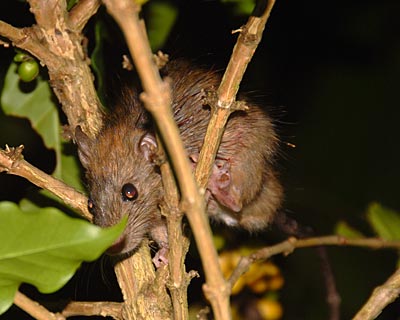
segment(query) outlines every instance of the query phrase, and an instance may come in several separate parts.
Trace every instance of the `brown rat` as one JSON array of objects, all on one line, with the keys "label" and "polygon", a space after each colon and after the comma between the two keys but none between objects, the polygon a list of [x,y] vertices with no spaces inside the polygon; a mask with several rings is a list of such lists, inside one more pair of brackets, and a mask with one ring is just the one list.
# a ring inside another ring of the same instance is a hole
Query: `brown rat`
[{"label": "brown rat", "polygon": [[[112,253],[131,253],[149,233],[162,246],[167,246],[166,230],[158,206],[163,196],[162,182],[155,159],[157,148],[153,125],[149,116],[138,99],[135,90],[124,91],[120,102],[112,113],[105,118],[104,125],[95,140],[89,139],[78,127],[76,131],[76,140],[81,161],[86,170],[86,176],[90,193],[89,208],[94,216],[94,222],[101,226],[109,226],[118,222],[124,214],[129,216],[125,232],[111,249]],[[264,229],[272,221],[274,214],[281,204],[282,196],[282,188],[273,169],[278,140],[272,121],[263,108],[248,102],[248,110],[234,112],[229,119],[220,146],[206,193],[208,215],[214,220],[221,221],[230,226],[239,227],[252,231]],[[221,77],[215,72],[193,67],[188,61],[170,61],[161,73],[170,79],[172,94],[172,105],[175,119],[180,130],[183,142],[189,157],[195,167],[210,116],[210,109],[203,105],[204,90],[218,87]]]}]

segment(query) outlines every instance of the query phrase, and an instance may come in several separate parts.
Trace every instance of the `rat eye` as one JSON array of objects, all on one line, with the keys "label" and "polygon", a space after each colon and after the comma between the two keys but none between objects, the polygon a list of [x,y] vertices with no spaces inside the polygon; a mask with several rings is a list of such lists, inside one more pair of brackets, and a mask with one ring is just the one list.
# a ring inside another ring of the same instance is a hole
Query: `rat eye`
[{"label": "rat eye", "polygon": [[132,201],[138,198],[138,192],[136,188],[133,184],[129,183],[128,183],[124,185],[123,186],[121,192],[122,197],[123,201]]},{"label": "rat eye", "polygon": [[95,205],[92,199],[90,197],[88,200],[88,208],[89,212],[93,214],[94,213]]}]

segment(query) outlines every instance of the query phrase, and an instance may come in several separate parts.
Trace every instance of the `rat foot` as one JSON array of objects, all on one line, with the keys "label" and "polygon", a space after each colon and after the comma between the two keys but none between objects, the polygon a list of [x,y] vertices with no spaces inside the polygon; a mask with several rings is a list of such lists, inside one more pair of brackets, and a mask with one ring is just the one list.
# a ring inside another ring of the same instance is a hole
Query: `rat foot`
[{"label": "rat foot", "polygon": [[157,269],[161,267],[163,264],[167,265],[168,263],[168,248],[166,247],[161,247],[157,252],[152,260]]}]

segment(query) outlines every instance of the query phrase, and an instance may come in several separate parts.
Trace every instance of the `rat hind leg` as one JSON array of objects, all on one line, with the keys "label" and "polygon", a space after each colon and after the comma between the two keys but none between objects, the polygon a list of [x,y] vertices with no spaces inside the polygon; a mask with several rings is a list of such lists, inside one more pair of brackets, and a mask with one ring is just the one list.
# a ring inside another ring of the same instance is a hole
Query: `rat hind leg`
[{"label": "rat hind leg", "polygon": [[239,224],[245,229],[249,231],[255,231],[263,229],[270,225],[276,213],[281,206],[283,195],[283,190],[281,185],[278,180],[275,172],[268,170],[270,171],[265,172],[262,187],[260,193],[245,207],[243,209],[240,216]]}]

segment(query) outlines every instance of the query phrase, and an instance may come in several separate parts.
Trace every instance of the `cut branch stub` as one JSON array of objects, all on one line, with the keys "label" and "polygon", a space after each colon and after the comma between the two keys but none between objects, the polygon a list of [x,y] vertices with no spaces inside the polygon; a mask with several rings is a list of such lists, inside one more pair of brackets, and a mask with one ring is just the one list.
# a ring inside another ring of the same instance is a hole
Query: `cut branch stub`
[{"label": "cut branch stub", "polygon": [[23,144],[18,147],[9,147],[7,144],[5,150],[0,150],[1,152],[0,156],[2,159],[0,162],[0,172],[6,171],[7,173],[12,167],[16,166],[17,161],[23,160],[23,157],[22,152],[24,148]]},{"label": "cut branch stub", "polygon": [[244,111],[249,109],[248,108],[248,107],[244,101],[230,101],[227,103],[220,103],[223,102],[219,100],[217,91],[213,89],[211,90],[205,90],[204,93],[203,99],[202,101],[203,105],[208,105],[214,112],[217,108],[228,109],[228,111],[229,115],[234,112],[240,110]]}]

